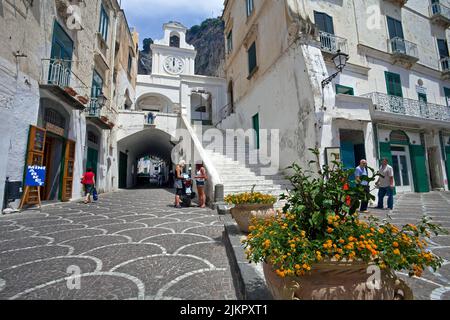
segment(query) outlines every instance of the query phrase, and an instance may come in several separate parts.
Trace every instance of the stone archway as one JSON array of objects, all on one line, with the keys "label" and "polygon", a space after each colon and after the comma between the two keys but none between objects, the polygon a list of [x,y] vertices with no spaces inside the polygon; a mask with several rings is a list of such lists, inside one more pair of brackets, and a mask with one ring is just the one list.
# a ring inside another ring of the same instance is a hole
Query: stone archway
[{"label": "stone archway", "polygon": [[139,160],[140,159],[146,156],[151,156],[156,157],[165,162],[167,167],[171,169],[172,159],[172,152],[175,146],[176,145],[172,142],[173,136],[166,132],[158,129],[154,128],[143,130],[128,136],[118,141],[119,177],[119,181],[122,181],[121,186],[123,189],[125,184],[127,189],[135,186],[137,182],[137,168]]}]

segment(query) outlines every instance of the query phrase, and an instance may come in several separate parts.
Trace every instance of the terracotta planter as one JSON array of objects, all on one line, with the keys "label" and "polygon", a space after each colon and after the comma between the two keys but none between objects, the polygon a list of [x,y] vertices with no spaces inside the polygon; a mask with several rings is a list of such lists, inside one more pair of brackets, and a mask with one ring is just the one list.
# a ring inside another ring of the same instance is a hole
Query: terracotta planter
[{"label": "terracotta planter", "polygon": [[77,97],[78,101],[79,101],[83,104],[87,104],[89,101],[89,99],[85,97],[81,96],[79,96]]},{"label": "terracotta planter", "polygon": [[73,88],[69,87],[65,87],[64,90],[66,92],[73,97],[74,97],[78,94],[77,93]]},{"label": "terracotta planter", "polygon": [[265,219],[270,218],[274,216],[274,212],[268,210],[273,209],[273,204],[240,204],[235,206],[235,207],[231,209],[231,214],[236,221],[239,227],[242,232],[249,233],[248,229],[251,224],[251,219],[254,217]]},{"label": "terracotta planter", "polygon": [[263,269],[267,285],[275,300],[293,300],[297,299],[302,300],[413,300],[413,295],[411,289],[401,280],[396,277],[390,270],[381,270],[379,287],[372,287],[370,279],[373,272],[367,272],[368,264],[361,262],[326,262],[312,265],[311,273],[300,277],[291,277],[281,278],[274,272],[271,265],[263,263]]}]

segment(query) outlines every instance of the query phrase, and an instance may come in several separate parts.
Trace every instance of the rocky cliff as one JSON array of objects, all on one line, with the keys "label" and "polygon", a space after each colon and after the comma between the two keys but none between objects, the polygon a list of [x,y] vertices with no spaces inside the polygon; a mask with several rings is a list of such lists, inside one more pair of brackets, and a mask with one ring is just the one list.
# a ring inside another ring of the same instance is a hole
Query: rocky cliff
[{"label": "rocky cliff", "polygon": [[[204,20],[201,25],[195,25],[188,30],[186,38],[187,42],[195,47],[197,51],[196,63],[196,74],[210,76],[224,77],[224,59],[225,55],[224,30],[224,25],[220,18]],[[152,53],[150,47],[154,40],[148,38],[143,41],[143,49],[140,53],[138,74],[150,74],[152,67]]]}]

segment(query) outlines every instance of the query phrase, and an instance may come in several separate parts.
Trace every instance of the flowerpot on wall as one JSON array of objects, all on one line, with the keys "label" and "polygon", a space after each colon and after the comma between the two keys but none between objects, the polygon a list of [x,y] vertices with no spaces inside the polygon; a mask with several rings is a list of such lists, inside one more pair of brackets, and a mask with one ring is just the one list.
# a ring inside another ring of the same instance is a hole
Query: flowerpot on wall
[{"label": "flowerpot on wall", "polygon": [[77,97],[78,101],[79,101],[83,104],[85,105],[86,104],[89,102],[89,99],[83,96],[79,96]]},{"label": "flowerpot on wall", "polygon": [[74,97],[78,94],[77,93],[73,88],[69,87],[65,87],[64,90],[67,93],[73,97]]},{"label": "flowerpot on wall", "polygon": [[238,204],[230,210],[233,218],[234,218],[242,232],[249,233],[249,226],[251,225],[251,221],[253,217],[260,219],[267,219],[275,216],[275,212],[273,210],[273,204]]},{"label": "flowerpot on wall", "polygon": [[[297,299],[302,300],[413,300],[413,295],[411,289],[401,280],[396,277],[394,273],[389,270],[383,270],[378,274],[371,269],[368,269],[369,265],[363,262],[333,262],[329,261],[312,265],[311,272],[303,276],[288,276],[284,278],[277,275],[270,264],[263,263],[263,269],[267,285],[275,300],[293,300]],[[371,280],[378,278],[379,282],[377,283]]]}]

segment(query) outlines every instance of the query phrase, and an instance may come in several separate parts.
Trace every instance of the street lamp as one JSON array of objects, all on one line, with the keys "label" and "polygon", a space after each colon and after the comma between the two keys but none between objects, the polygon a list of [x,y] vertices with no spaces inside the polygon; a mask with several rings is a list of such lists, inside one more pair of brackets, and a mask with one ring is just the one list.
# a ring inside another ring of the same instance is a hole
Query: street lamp
[{"label": "street lamp", "polygon": [[349,55],[341,52],[339,49],[337,52],[332,58],[333,61],[337,70],[338,71],[322,81],[322,89],[324,89],[326,85],[328,85],[338,74],[342,72],[343,68],[344,69],[349,58]]}]

